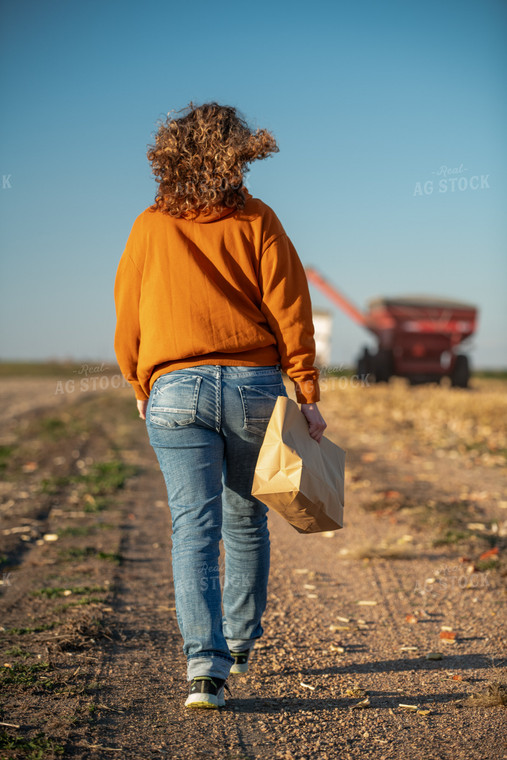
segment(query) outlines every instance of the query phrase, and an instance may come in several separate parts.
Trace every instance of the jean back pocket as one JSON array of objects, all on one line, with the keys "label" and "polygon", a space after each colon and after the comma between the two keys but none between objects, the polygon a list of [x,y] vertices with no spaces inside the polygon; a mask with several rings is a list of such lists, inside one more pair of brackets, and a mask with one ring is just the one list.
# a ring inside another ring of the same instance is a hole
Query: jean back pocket
[{"label": "jean back pocket", "polygon": [[163,375],[164,381],[160,383],[156,381],[149,411],[149,420],[151,424],[171,428],[190,424],[195,421],[200,386],[203,377],[195,375],[189,375],[166,379]]},{"label": "jean back pocket", "polygon": [[243,406],[244,418],[243,430],[244,429],[261,436],[264,436],[278,396],[288,396],[283,382],[270,385],[266,384],[253,386],[239,386],[239,390]]}]

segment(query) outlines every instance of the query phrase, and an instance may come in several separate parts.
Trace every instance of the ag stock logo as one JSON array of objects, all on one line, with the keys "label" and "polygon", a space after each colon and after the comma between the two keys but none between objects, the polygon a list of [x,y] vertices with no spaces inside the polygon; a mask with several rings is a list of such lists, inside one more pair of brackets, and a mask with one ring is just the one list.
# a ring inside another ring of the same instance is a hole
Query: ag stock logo
[{"label": "ag stock logo", "polygon": [[437,171],[432,172],[434,179],[416,182],[413,192],[413,197],[424,196],[429,196],[434,193],[439,194],[485,190],[490,188],[489,181],[489,174],[475,174],[471,175],[470,170],[464,167],[462,162],[458,167],[450,167],[446,165],[442,165]]}]

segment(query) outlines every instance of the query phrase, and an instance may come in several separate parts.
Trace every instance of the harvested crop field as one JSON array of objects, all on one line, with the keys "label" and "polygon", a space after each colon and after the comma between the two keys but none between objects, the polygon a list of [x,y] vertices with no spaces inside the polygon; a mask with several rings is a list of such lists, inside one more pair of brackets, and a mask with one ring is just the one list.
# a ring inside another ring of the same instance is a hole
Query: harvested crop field
[{"label": "harvested crop field", "polygon": [[272,554],[269,604],[264,620],[265,634],[254,651],[248,675],[229,677],[231,693],[223,710],[186,713],[182,706],[186,695],[185,666],[175,614],[170,563],[170,519],[163,480],[130,389],[106,384],[59,386],[54,377],[11,377],[1,379],[0,485],[0,759],[45,758],[148,760],[152,758],[250,760],[261,758],[333,760],[340,757],[361,760],[498,760],[507,757],[506,728],[507,683],[505,594],[507,534],[507,381],[473,378],[470,391],[433,385],[410,387],[399,379],[387,385],[356,387],[345,378],[325,378],[319,406],[328,424],[327,436],[347,450],[345,528],[339,532],[301,536],[274,513],[270,515]]}]

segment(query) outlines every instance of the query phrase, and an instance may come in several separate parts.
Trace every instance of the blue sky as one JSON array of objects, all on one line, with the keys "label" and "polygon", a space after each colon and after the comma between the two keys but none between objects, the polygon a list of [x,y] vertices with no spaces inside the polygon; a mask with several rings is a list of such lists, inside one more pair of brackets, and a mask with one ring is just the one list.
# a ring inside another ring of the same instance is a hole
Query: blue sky
[{"label": "blue sky", "polygon": [[[0,123],[2,247],[0,298],[0,358],[37,358],[112,359],[115,317],[112,291],[116,268],[135,217],[153,201],[156,185],[145,155],[160,118],[190,102],[213,100],[237,106],[252,125],[273,130],[281,152],[253,166],[247,177],[250,191],[275,209],[304,263],[315,267],[362,308],[374,296],[424,292],[469,301],[480,307],[479,329],[470,346],[474,366],[507,366],[507,5],[499,0],[312,2],[194,3],[20,0],[3,4],[0,38],[3,117]],[[351,364],[369,337],[311,286],[313,305],[333,311],[332,362]]]}]

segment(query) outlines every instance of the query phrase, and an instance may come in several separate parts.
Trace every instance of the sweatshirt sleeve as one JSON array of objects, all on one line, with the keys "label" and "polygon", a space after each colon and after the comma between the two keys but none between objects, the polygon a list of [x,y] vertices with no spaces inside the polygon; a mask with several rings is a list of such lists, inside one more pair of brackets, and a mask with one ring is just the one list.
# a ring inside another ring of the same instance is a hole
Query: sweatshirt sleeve
[{"label": "sweatshirt sleeve", "polygon": [[314,366],[315,358],[315,347],[311,300],[305,270],[293,245],[285,232],[275,238],[264,251],[260,260],[259,279],[262,295],[261,309],[267,320],[276,338],[281,358],[282,368],[293,382],[298,403],[312,403],[320,401],[319,370]]},{"label": "sweatshirt sleeve", "polygon": [[114,294],[116,313],[117,318],[114,345],[115,352],[120,369],[126,380],[131,384],[137,399],[142,400],[149,398],[138,380],[137,373],[140,339],[139,305],[142,275],[131,256],[136,244],[135,224],[120,261],[115,280]]}]

